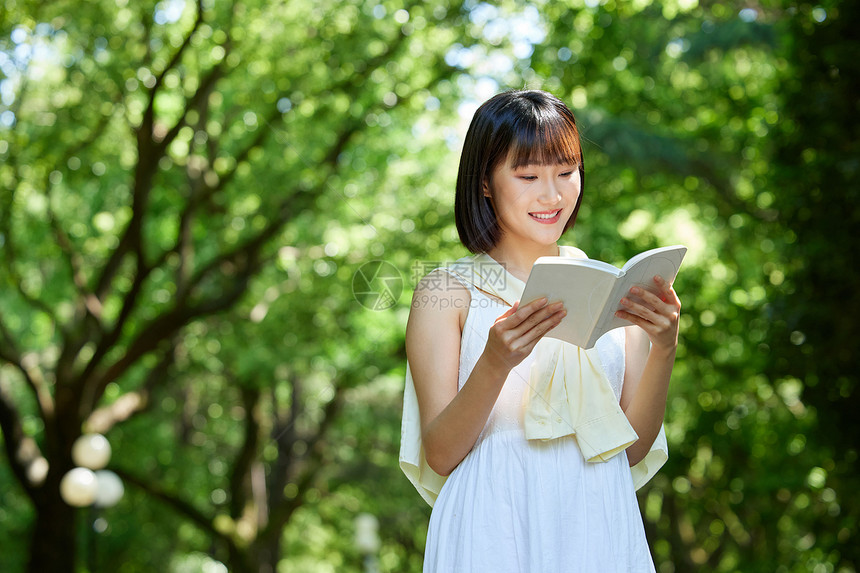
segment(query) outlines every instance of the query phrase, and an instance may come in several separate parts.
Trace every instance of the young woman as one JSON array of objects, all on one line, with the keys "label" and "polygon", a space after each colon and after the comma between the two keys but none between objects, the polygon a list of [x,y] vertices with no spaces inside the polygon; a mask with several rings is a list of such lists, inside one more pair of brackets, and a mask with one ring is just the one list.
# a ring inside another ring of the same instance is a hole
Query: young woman
[{"label": "young woman", "polygon": [[624,309],[617,314],[632,324],[609,332],[589,351],[544,336],[566,315],[560,303],[542,299],[520,306],[518,300],[532,265],[539,256],[586,256],[577,249],[557,245],[562,233],[573,225],[582,200],[584,171],[579,137],[573,113],[558,99],[542,91],[509,91],[493,97],[477,110],[465,139],[457,182],[454,214],[462,243],[476,255],[429,273],[416,287],[406,333],[407,369],[400,465],[432,508],[423,568],[427,572],[473,572],[654,571],[635,492],[667,459],[662,425],[669,381],[677,346],[680,303],[672,287],[655,277],[656,295],[637,287],[620,301]]}]

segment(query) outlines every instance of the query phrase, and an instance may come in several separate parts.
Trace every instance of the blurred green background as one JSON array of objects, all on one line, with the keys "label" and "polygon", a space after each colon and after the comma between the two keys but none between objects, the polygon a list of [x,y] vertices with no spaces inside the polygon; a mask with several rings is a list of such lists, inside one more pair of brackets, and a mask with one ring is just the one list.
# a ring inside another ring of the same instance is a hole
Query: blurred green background
[{"label": "blurred green background", "polygon": [[[419,572],[429,510],[397,468],[404,363],[403,336],[412,288],[421,269],[465,255],[453,226],[453,185],[465,124],[480,101],[505,88],[542,88],[557,94],[575,110],[582,128],[587,176],[578,224],[563,240],[616,265],[645,248],[681,242],[691,249],[675,286],[683,301],[682,340],[666,415],[671,459],[638,496],[658,571],[853,572],[859,566],[857,424],[860,192],[860,44],[850,38],[859,16],[856,2],[633,0],[477,2],[141,0],[43,1],[7,0],[0,14],[0,429],[0,571],[361,572],[364,558],[355,541],[355,518],[364,512],[377,516],[381,546],[371,557],[382,572]],[[103,432],[114,450],[108,467],[124,479],[126,494],[114,508],[73,510],[59,497],[59,480],[72,467],[71,446],[82,432]],[[402,275],[403,290],[392,309],[372,310],[353,295],[355,272],[370,261],[387,261]]]}]

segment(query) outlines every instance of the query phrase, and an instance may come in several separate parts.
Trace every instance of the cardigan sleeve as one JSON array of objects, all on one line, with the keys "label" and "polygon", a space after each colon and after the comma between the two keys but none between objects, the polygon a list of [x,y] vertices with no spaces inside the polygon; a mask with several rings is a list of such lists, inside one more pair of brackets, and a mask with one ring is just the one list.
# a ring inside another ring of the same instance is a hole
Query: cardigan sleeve
[{"label": "cardigan sleeve", "polygon": [[432,507],[446,479],[432,470],[426,460],[422,443],[420,416],[416,392],[409,365],[407,360],[407,369],[404,393],[399,464],[401,469],[425,501]]},{"label": "cardigan sleeve", "polygon": [[668,446],[664,426],[661,425],[659,433],[646,456],[631,468],[635,489],[637,490],[650,480],[665,463],[668,459]]}]

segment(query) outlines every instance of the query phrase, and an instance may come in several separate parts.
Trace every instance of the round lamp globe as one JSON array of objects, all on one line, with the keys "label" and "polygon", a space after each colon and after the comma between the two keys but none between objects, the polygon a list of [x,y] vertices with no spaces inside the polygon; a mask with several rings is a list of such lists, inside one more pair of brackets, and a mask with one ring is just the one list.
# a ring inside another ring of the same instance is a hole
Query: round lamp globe
[{"label": "round lamp globe", "polygon": [[97,481],[97,492],[94,502],[97,507],[111,507],[117,504],[124,494],[124,487],[121,478],[114,472],[107,470],[100,470],[95,473]]},{"label": "round lamp globe", "polygon": [[60,492],[62,497],[66,503],[74,507],[86,507],[93,503],[96,497],[96,493],[98,485],[95,473],[86,468],[80,467],[76,467],[66,473],[60,483]]},{"label": "round lamp globe", "polygon": [[111,448],[107,439],[102,434],[84,434],[75,441],[72,448],[72,458],[77,465],[94,470],[102,469],[106,466],[111,456]]}]

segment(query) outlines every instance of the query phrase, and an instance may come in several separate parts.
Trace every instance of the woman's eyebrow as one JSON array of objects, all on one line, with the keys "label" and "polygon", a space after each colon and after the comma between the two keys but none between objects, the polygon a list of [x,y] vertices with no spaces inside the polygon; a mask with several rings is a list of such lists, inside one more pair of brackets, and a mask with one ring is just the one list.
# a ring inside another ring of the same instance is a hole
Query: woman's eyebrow
[{"label": "woman's eyebrow", "polygon": [[579,161],[566,162],[562,161],[563,162],[541,163],[529,163],[525,164],[513,165],[511,167],[512,170],[516,170],[534,168],[547,167],[562,167],[575,169],[579,167]]}]

